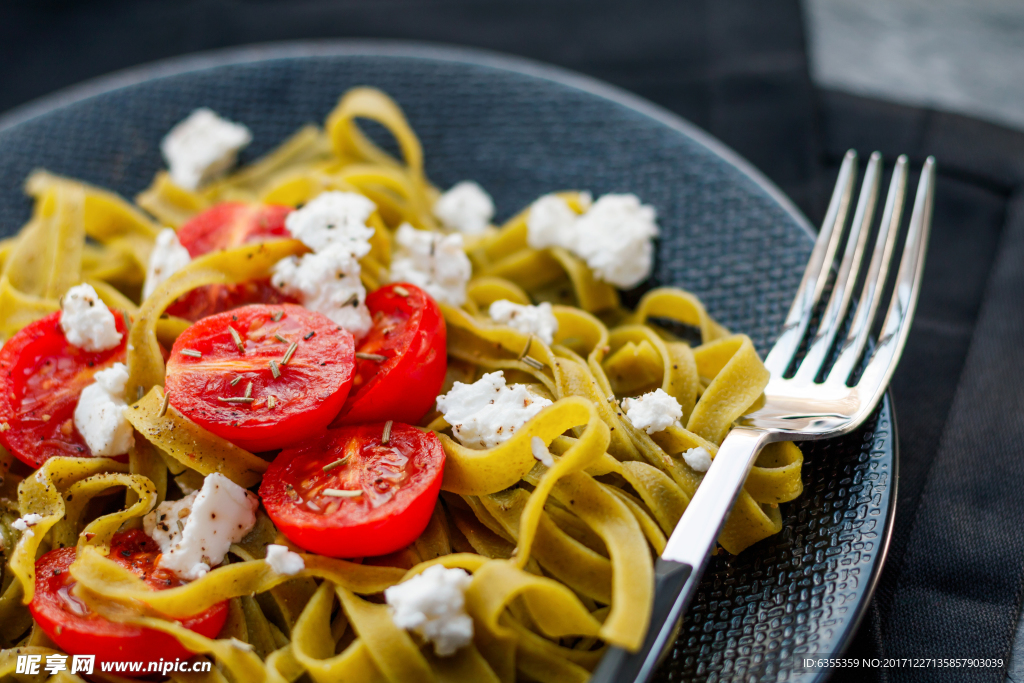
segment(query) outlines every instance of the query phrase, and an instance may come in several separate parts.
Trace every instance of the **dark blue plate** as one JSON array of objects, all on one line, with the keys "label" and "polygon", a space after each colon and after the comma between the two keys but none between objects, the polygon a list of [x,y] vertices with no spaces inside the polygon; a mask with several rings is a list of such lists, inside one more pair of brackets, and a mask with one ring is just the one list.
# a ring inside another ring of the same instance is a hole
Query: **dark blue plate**
[{"label": "dark blue plate", "polygon": [[[796,288],[811,246],[811,227],[786,198],[746,162],[702,131],[648,102],[592,79],[532,62],[476,51],[399,43],[346,41],[257,47],[170,60],[94,81],[18,109],[0,120],[0,234],[13,234],[29,216],[30,204],[20,190],[26,175],[36,167],[76,177],[130,197],[147,186],[162,163],[157,146],[165,132],[197,106],[207,106],[250,127],[256,137],[243,162],[269,150],[305,122],[321,122],[345,89],[362,84],[379,87],[398,100],[423,143],[429,177],[443,188],[465,178],[478,181],[494,196],[500,221],[545,192],[568,188],[590,189],[593,193],[633,192],[657,208],[662,231],[654,280],[694,291],[723,325],[750,335],[762,354],[770,347]],[[865,609],[883,561],[894,509],[896,458],[892,408],[887,399],[875,421],[848,437],[804,446],[804,496],[783,507],[784,531],[735,557],[717,556],[711,565],[678,640],[659,673],[659,680],[816,680],[821,673],[799,670],[803,657],[836,655],[849,639]]]}]

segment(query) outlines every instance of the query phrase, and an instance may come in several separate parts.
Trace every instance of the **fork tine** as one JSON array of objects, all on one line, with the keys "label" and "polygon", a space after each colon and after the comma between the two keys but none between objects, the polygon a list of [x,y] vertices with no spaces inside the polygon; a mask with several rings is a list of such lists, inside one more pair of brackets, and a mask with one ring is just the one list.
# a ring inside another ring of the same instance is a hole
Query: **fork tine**
[{"label": "fork tine", "polygon": [[799,383],[814,382],[824,363],[845,317],[861,268],[861,264],[877,203],[881,174],[882,159],[880,152],[873,152],[864,174],[858,202],[833,290],[816,332],[794,378]]},{"label": "fork tine", "polygon": [[872,257],[852,323],[835,362],[829,373],[826,384],[846,384],[864,349],[881,301],[901,220],[906,192],[908,169],[907,155],[901,155],[897,160],[892,176]]},{"label": "fork tine", "polygon": [[862,419],[875,408],[889,382],[907,339],[917,302],[931,226],[935,181],[935,157],[928,157],[922,169],[908,230],[907,239],[897,276],[892,299],[880,332],[879,342],[857,385],[860,391],[861,405],[858,417]]},{"label": "fork tine", "polygon": [[783,376],[797,350],[825,286],[843,232],[856,174],[856,152],[850,149],[844,157],[826,215],[800,284],[777,341],[765,360],[766,367],[774,376]]}]

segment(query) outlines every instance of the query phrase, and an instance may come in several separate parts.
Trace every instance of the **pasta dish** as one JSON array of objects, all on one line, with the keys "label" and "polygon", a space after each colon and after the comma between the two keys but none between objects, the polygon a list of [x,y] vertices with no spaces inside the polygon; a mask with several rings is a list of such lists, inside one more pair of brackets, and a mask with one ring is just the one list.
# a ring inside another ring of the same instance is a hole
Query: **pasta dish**
[{"label": "pasta dish", "polygon": [[[631,193],[592,197],[583,187],[544,195],[499,226],[490,194],[470,180],[441,191],[425,177],[421,145],[398,105],[378,89],[347,91],[322,127],[305,126],[268,155],[234,171],[237,154],[253,137],[246,127],[201,108],[169,131],[161,147],[168,166],[132,203],[105,189],[40,170],[25,181],[34,212],[19,233],[0,243],[0,461],[0,553],[0,676],[29,673],[20,662],[30,655],[60,681],[83,681],[70,656],[91,655],[103,680],[144,675],[183,681],[291,681],[585,682],[609,644],[636,650],[644,640],[653,598],[653,565],[735,420],[756,406],[769,377],[749,338],[718,325],[694,295],[673,287],[648,288],[631,310],[619,295],[650,281],[658,232],[656,210]],[[801,494],[801,452],[792,443],[774,443],[762,451],[718,542],[733,555],[782,529],[779,505]],[[376,121],[392,135],[400,155],[389,154],[359,127],[358,120]],[[162,665],[183,660],[211,662],[202,674]],[[158,662],[157,668],[111,668],[111,662]]]}]

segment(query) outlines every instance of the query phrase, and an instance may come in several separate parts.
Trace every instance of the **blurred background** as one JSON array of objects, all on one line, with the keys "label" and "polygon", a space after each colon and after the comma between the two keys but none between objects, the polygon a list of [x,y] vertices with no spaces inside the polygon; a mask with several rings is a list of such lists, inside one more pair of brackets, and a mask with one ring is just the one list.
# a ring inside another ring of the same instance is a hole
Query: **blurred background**
[{"label": "blurred background", "polygon": [[[1024,299],[1021,252],[1024,240],[1024,2],[1019,0],[435,0],[5,0],[0,3],[0,112],[11,110],[53,91],[124,68],[186,53],[271,41],[346,38],[385,38],[461,44],[521,55],[580,71],[628,89],[689,119],[744,155],[787,193],[815,224],[821,220],[842,154],[852,146],[861,152],[908,153],[917,167],[928,153],[938,156],[940,172],[933,235],[922,297],[908,349],[892,385],[899,417],[900,475],[897,520],[882,581],[850,654],[857,656],[919,656],[922,642],[937,656],[955,656],[951,644],[977,624],[961,619],[977,596],[957,602],[963,584],[987,593],[976,623],[984,623],[991,653],[971,652],[959,656],[1011,656],[1021,602],[1024,538],[983,537],[971,549],[982,567],[990,554],[1001,553],[999,571],[983,578],[938,576],[927,588],[937,597],[927,605],[909,603],[901,588],[930,575],[927,554],[906,551],[929,546],[927,530],[945,522],[941,490],[931,491],[938,472],[953,467],[962,454],[944,445],[952,414],[1005,386],[1017,387],[997,404],[1017,407],[999,425],[1010,443],[1023,443],[1024,365],[1019,354],[997,362],[973,346],[976,339],[1007,334],[1000,324],[1019,315],[1005,305]],[[980,374],[1003,383],[961,391],[962,378]],[[1011,661],[1008,680],[1024,680],[1024,653]],[[883,673],[860,671],[852,680],[888,680]],[[979,483],[992,505],[1005,504]],[[998,484],[1001,474],[993,468],[990,483]]]}]

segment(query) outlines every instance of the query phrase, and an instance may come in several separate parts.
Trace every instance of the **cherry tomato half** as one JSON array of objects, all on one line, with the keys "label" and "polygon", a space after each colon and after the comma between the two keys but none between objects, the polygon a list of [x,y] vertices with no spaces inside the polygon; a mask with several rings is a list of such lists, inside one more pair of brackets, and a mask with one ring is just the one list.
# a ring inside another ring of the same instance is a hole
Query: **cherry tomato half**
[{"label": "cherry tomato half", "polygon": [[[382,442],[384,423],[330,429],[321,438],[280,453],[265,474],[260,489],[260,496],[269,515],[281,532],[297,545],[319,554],[334,557],[355,557],[383,555],[407,546],[423,532],[435,507],[443,476],[445,454],[436,434],[398,423],[392,425],[387,445]],[[339,492],[362,492],[348,497]]]},{"label": "cherry tomato half", "polygon": [[[291,237],[283,222],[292,209],[288,206],[250,204],[229,202],[216,205],[191,219],[178,230],[177,237],[193,258],[215,251],[238,247],[247,243]],[[211,285],[198,288],[181,297],[167,308],[167,313],[194,321],[209,315],[252,303],[273,303],[296,302],[272,286],[268,278],[230,285]]]},{"label": "cherry tomato half", "polygon": [[[110,621],[92,612],[70,591],[75,583],[68,569],[77,555],[74,546],[52,550],[36,561],[35,593],[29,607],[32,616],[49,638],[68,654],[96,655],[97,661],[151,661],[185,659],[192,654],[171,635],[133,625]],[[109,558],[141,577],[152,589],[161,590],[181,585],[182,581],[170,571],[156,566],[160,553],[158,545],[139,529],[116,534],[113,539]],[[228,602],[224,601],[195,616],[178,621],[186,628],[210,638],[215,637],[224,625],[228,614]]]},{"label": "cherry tomato half", "polygon": [[[350,390],[354,365],[354,341],[352,335],[321,314],[290,304],[272,306],[259,304],[209,316],[187,328],[176,340],[167,363],[166,387],[171,405],[199,425],[247,450],[258,452],[288,447],[322,432],[341,408]],[[244,350],[230,333],[234,329]]]},{"label": "cherry tomato half", "polygon": [[126,325],[120,312],[114,311],[116,328],[122,335],[121,343],[112,349],[99,352],[89,352],[69,344],[60,325],[61,312],[57,311],[26,326],[9,339],[0,351],[0,443],[23,462],[34,467],[41,466],[48,458],[56,456],[87,457],[93,455],[74,425],[74,413],[81,391],[92,382],[95,373],[125,360],[127,339]]},{"label": "cherry tomato half", "polygon": [[410,284],[393,284],[381,288],[368,295],[365,301],[374,319],[373,327],[357,349],[357,353],[383,356],[385,360],[357,359],[352,392],[335,424],[356,424],[390,419],[415,425],[433,406],[444,381],[447,365],[445,321],[436,302],[420,288]]}]

